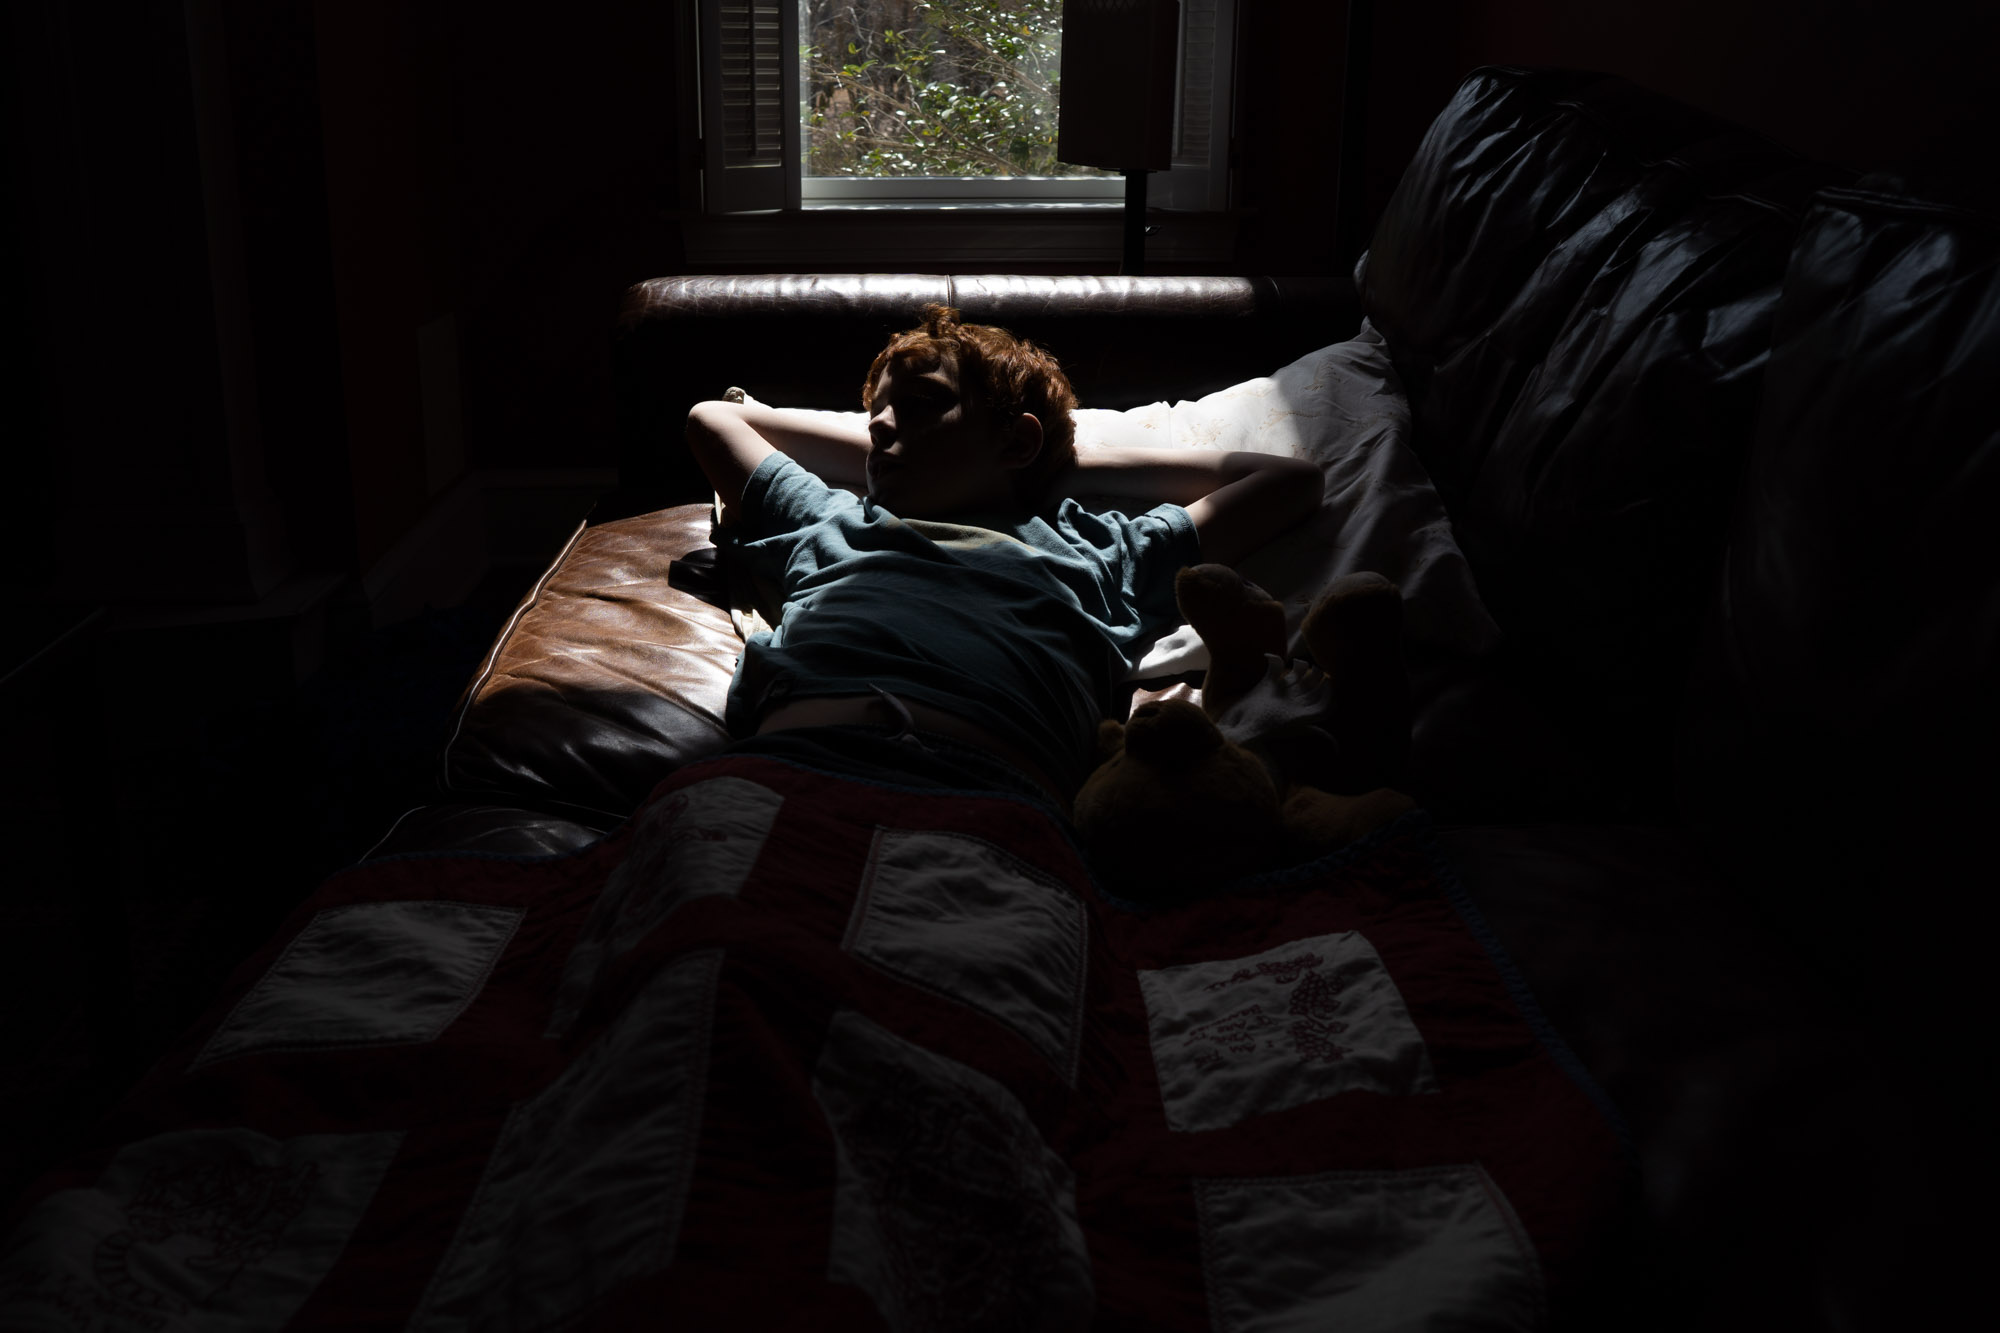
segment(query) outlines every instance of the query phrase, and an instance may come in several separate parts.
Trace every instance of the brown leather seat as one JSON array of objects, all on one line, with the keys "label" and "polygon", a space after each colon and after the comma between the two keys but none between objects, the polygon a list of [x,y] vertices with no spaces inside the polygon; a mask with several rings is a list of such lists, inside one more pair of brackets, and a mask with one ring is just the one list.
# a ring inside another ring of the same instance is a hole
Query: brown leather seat
[{"label": "brown leather seat", "polygon": [[713,587],[713,571],[697,555],[709,547],[710,507],[697,503],[581,528],[517,609],[460,699],[441,761],[440,786],[450,794],[569,808],[622,820],[672,770],[727,743],[722,711],[741,642]]}]

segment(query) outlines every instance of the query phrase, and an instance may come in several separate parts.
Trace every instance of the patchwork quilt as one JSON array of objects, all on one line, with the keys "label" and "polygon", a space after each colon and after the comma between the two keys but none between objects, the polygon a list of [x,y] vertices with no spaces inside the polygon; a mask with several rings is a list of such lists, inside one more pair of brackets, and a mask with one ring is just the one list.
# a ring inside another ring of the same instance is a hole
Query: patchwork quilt
[{"label": "patchwork quilt", "polygon": [[98,1131],[95,1148],[42,1180],[11,1210],[0,1255],[0,1325],[10,1329],[525,1329],[675,1326],[768,1329],[1529,1329],[1541,1327],[1614,1207],[1628,1170],[1614,1115],[1551,1035],[1463,898],[1421,811],[1333,856],[1165,910],[1123,905],[1096,884],[1059,818],[1024,799],[888,789],[765,759],[727,756],[681,769],[618,833],[563,858],[416,855],[362,864],[326,882]]}]

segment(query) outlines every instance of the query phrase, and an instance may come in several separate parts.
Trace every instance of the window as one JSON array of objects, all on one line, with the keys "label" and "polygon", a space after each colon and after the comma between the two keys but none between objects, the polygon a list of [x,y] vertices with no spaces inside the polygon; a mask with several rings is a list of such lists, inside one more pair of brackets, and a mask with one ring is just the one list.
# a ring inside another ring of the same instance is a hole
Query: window
[{"label": "window", "polygon": [[942,199],[991,204],[1117,199],[1123,187],[1116,172],[1064,163],[1056,158],[1062,0],[799,0],[802,128],[801,171],[803,203],[932,202]]},{"label": "window", "polygon": [[[997,215],[1027,210],[1117,210],[1125,189],[1117,174],[1063,164],[1054,157],[1063,0],[693,0],[699,8],[701,210],[710,215],[783,210],[968,210]],[[1149,201],[1159,208],[1219,212],[1227,206],[1227,146],[1236,0],[1181,0],[1173,168],[1149,180]],[[1067,0],[1113,8],[1133,0]]]}]

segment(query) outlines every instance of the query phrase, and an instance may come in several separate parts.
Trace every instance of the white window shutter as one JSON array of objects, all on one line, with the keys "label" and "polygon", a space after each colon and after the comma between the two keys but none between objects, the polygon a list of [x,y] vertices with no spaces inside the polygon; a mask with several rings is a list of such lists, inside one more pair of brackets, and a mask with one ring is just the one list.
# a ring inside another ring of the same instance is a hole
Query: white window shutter
[{"label": "white window shutter", "polygon": [[799,40],[797,0],[700,0],[701,122],[704,210],[719,213],[798,208],[800,195]]},{"label": "white window shutter", "polygon": [[1228,156],[1231,133],[1232,77],[1235,61],[1237,0],[1182,0],[1172,168],[1149,181],[1149,196],[1154,206],[1191,211],[1221,211],[1228,206],[1229,167]]}]

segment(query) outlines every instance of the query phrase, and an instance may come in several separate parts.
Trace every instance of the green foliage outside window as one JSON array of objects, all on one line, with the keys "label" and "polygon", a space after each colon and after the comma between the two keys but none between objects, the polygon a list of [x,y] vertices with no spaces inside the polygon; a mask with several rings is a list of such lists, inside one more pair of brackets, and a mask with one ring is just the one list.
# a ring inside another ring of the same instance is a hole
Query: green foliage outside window
[{"label": "green foliage outside window", "polygon": [[1061,38],[1061,0],[800,0],[805,172],[811,176],[1045,176],[1114,174],[1058,162],[1055,155]]}]

